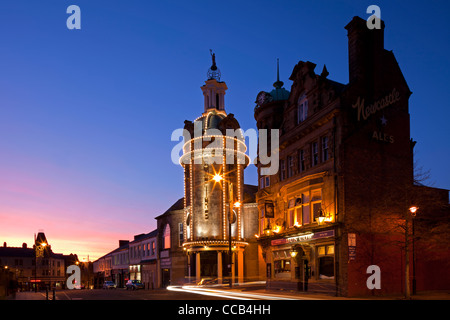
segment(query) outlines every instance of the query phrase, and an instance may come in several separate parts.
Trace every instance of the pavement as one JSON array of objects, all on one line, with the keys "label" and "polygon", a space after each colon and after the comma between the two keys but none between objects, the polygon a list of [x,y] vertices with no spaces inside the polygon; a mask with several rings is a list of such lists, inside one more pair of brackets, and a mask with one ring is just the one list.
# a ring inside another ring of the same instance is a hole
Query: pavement
[{"label": "pavement", "polygon": [[[404,296],[400,295],[393,295],[362,297],[353,297],[349,298],[345,297],[337,297],[332,295],[308,292],[302,292],[286,290],[270,290],[260,287],[235,287],[231,289],[228,287],[224,286],[216,289],[221,290],[225,290],[229,292],[259,294],[262,296],[266,295],[281,296],[287,299],[314,300],[405,300]],[[411,300],[450,300],[450,290],[443,290],[441,291],[433,291],[419,292],[411,297]],[[46,291],[42,291],[40,292],[20,292],[16,293],[15,298],[13,295],[9,295],[5,300],[47,300]],[[61,300],[68,296],[65,290],[58,290],[56,293],[56,300]],[[49,292],[48,297],[50,301],[52,298],[52,292]],[[165,291],[165,289],[158,289],[161,291]],[[202,299],[200,294],[198,300]]]}]

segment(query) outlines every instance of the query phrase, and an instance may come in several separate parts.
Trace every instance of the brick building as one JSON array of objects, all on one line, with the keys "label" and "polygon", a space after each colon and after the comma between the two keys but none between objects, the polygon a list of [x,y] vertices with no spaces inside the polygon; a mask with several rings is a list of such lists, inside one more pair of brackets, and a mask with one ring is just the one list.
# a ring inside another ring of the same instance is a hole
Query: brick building
[{"label": "brick building", "polygon": [[[413,218],[417,226],[431,223],[422,217],[448,216],[448,191],[418,186],[414,181],[413,155],[414,141],[410,138],[409,99],[411,93],[393,53],[384,48],[384,22],[381,29],[368,30],[365,20],[355,16],[348,25],[349,83],[341,84],[329,79],[329,74],[325,66],[320,74],[315,73],[315,63],[301,61],[295,66],[289,79],[293,81],[290,92],[283,88],[283,83],[278,79],[271,92],[262,91],[257,95],[255,113],[258,129],[278,129],[280,134],[279,171],[276,175],[261,175],[262,164],[258,164],[259,190],[256,197],[259,211],[259,241],[266,266],[267,286],[271,288],[286,288],[331,293],[344,296],[396,293],[405,291],[407,266],[411,268],[411,278],[421,279],[417,289],[435,289],[427,279],[436,278],[435,274],[445,270],[449,262],[448,250],[439,252],[436,246],[432,247],[426,242],[433,236],[427,235],[419,239],[411,234]],[[371,290],[366,286],[367,267],[376,264],[381,270],[381,289]],[[408,208],[418,205],[419,197],[422,203],[415,219]],[[427,270],[428,257],[434,257],[433,269]],[[450,288],[448,277],[440,283],[440,287]],[[411,258],[413,238],[415,242],[415,258]],[[425,193],[432,194],[427,198],[418,196]]]}]

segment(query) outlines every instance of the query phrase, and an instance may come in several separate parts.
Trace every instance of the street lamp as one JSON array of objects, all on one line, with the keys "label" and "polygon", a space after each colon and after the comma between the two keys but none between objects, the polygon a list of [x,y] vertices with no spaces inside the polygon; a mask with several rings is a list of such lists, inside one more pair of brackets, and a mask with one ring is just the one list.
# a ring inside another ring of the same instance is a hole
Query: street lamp
[{"label": "street lamp", "polygon": [[324,213],[323,209],[320,209],[319,216],[317,218],[318,224],[321,225],[324,221],[326,217]]},{"label": "street lamp", "polygon": [[291,257],[294,258],[297,256],[298,252],[299,251],[296,251],[294,247],[292,247],[290,253]]},{"label": "street lamp", "polygon": [[218,183],[224,178],[218,173],[217,173],[213,176],[213,180]]},{"label": "street lamp", "polygon": [[[410,277],[410,273],[409,252],[409,219],[410,219],[409,215],[406,215],[405,222],[405,299],[411,299]],[[414,252],[414,218],[416,215],[418,207],[412,205],[409,209],[409,213],[411,214],[412,220],[412,229],[413,229],[412,233],[413,241],[412,240],[413,248],[413,282],[412,280],[413,288],[413,294],[415,291],[415,266],[414,259],[415,261]]]},{"label": "street lamp", "polygon": [[410,212],[412,217],[412,253],[413,271],[412,288],[412,292],[414,296],[416,293],[416,288],[415,263],[415,236],[414,219],[416,215],[419,208],[420,207],[415,206],[411,206],[409,209]]},{"label": "street lamp", "polygon": [[[229,219],[229,260],[231,268],[230,269],[231,274],[232,272],[233,265],[232,260],[233,255],[232,250],[232,233],[231,226],[232,222],[233,214],[237,214],[236,213],[234,208],[239,208],[241,205],[242,204],[238,201],[236,201],[233,205],[232,209],[230,210]],[[232,278],[231,276],[229,286],[232,287]]]}]

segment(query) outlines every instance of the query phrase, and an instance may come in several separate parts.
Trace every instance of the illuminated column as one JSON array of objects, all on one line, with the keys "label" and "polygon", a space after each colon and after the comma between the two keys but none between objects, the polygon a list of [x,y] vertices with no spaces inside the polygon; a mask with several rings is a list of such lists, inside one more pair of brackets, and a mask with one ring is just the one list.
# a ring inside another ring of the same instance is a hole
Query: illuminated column
[{"label": "illuminated column", "polygon": [[[223,179],[222,182],[222,190],[223,196],[222,194],[223,201],[222,205],[223,205],[222,211],[223,227],[222,232],[224,241],[225,240],[227,240],[227,235],[228,231],[227,224],[227,212],[226,208],[227,198],[226,193],[227,195],[227,186],[225,183],[225,179]],[[223,151],[222,158],[222,174],[225,178],[226,171],[225,173],[226,165],[226,156],[225,158],[226,153],[227,152]],[[226,139],[224,135],[222,142],[222,146],[226,146]]]},{"label": "illuminated column", "polygon": [[200,273],[201,267],[200,262],[201,264],[200,256],[200,252],[197,252],[196,255],[196,281],[198,284],[201,280],[201,276]]},{"label": "illuminated column", "polygon": [[238,249],[238,282],[241,283],[244,281],[244,273],[243,256],[243,249],[239,248],[241,249]]},{"label": "illuminated column", "polygon": [[[241,165],[237,163],[237,201],[242,204],[241,193]],[[241,206],[242,208],[241,204],[240,206],[236,208],[237,218],[237,223],[236,238],[237,240],[241,240]],[[237,156],[236,159],[237,161]]]},{"label": "illuminated column", "polygon": [[194,212],[193,207],[194,209],[193,202],[194,199],[193,194],[194,194],[193,189],[193,168],[194,160],[192,156],[191,158],[191,162],[189,167],[190,171],[190,187],[189,191],[190,199],[190,224],[190,241],[192,241],[194,236],[194,229],[193,218]]},{"label": "illuminated column", "polygon": [[223,252],[219,251],[217,253],[217,263],[218,271],[217,269],[218,279],[218,283],[221,284],[222,284],[223,277],[222,266],[222,253]]}]

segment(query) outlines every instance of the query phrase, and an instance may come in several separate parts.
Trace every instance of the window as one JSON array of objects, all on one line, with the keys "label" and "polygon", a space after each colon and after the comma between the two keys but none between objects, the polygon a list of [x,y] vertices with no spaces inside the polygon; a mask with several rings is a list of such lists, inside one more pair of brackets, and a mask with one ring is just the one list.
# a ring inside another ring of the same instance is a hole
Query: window
[{"label": "window", "polygon": [[295,199],[293,198],[289,200],[288,205],[288,227],[293,227],[295,223],[295,207],[294,209],[295,203]]},{"label": "window", "polygon": [[167,223],[164,229],[163,236],[163,249],[169,249],[171,247],[170,234],[170,225],[168,224]]},{"label": "window", "polygon": [[281,181],[285,180],[286,176],[285,167],[285,160],[280,160],[280,179]]},{"label": "window", "polygon": [[310,223],[310,214],[309,197],[309,193],[303,193],[302,196],[302,224],[305,225]]},{"label": "window", "polygon": [[317,142],[313,142],[311,146],[312,156],[312,166],[314,166],[318,164],[318,144]]},{"label": "window", "polygon": [[154,255],[155,253],[155,241],[152,241],[152,245],[151,254]]},{"label": "window", "polygon": [[262,189],[266,187],[269,187],[270,185],[270,176],[262,176],[260,179],[260,189]]},{"label": "window", "polygon": [[302,95],[298,101],[297,112],[297,124],[298,124],[306,120],[308,113],[308,102],[305,95]]},{"label": "window", "polygon": [[334,277],[334,245],[328,245],[326,246],[322,246],[318,247],[318,253],[319,259],[318,257],[319,277],[321,279],[333,279]]},{"label": "window", "polygon": [[326,137],[322,137],[322,160],[323,162],[327,161],[329,157],[328,152],[328,137],[324,136]]},{"label": "window", "polygon": [[305,163],[305,155],[304,150],[300,150],[299,153],[299,172],[304,172],[306,170]]},{"label": "window", "polygon": [[275,251],[273,252],[274,264],[274,277],[277,278],[284,278],[289,279],[291,276],[291,258],[290,254],[288,250],[278,250],[280,251]]},{"label": "window", "polygon": [[313,190],[311,193],[311,202],[313,213],[313,220],[316,222],[321,212],[322,206],[321,200],[322,202],[321,190]]},{"label": "window", "polygon": [[293,176],[293,171],[294,163],[293,158],[292,156],[288,156],[287,159],[287,163],[288,167],[287,176],[289,178]]},{"label": "window", "polygon": [[287,219],[288,227],[292,227],[294,226],[298,227],[307,225],[313,222],[317,222],[316,220],[319,216],[321,212],[322,206],[322,198],[321,189],[314,190],[309,190],[305,191],[300,195],[296,196],[288,201],[288,215]]}]

